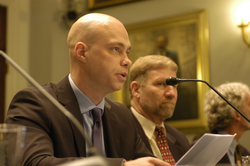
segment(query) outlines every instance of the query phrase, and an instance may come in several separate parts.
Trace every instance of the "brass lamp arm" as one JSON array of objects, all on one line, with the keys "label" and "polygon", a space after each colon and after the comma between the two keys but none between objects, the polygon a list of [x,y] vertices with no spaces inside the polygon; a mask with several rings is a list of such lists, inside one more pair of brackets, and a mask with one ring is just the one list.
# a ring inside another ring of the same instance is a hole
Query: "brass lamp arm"
[{"label": "brass lamp arm", "polygon": [[250,43],[247,39],[246,28],[249,26],[250,22],[250,21],[246,24],[243,23],[243,20],[240,25],[237,26],[240,27],[242,30],[242,35],[243,39],[248,46],[250,47]]}]

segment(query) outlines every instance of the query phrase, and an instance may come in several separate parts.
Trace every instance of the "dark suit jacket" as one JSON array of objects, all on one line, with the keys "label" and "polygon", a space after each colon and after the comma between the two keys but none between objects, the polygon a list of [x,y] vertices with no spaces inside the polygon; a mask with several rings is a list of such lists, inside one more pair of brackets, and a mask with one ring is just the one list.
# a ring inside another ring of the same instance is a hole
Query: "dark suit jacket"
[{"label": "dark suit jacket", "polygon": [[[225,154],[218,163],[217,165],[224,164],[222,165],[226,164],[230,164],[231,166],[229,158],[227,154]],[[250,155],[249,151],[245,148],[246,147],[241,146],[242,156],[245,156]],[[216,131],[214,131],[213,134],[218,134],[218,132]]]},{"label": "dark suit jacket", "polygon": [[[226,164],[230,164],[231,166],[228,155],[226,153],[218,163],[217,165],[224,164],[222,165]],[[249,152],[245,147],[241,146],[242,156],[249,156],[250,154]]]},{"label": "dark suit jacket", "polygon": [[[189,150],[190,146],[190,144],[188,140],[185,135],[176,129],[169,125],[165,123],[164,124],[166,129],[167,135],[167,139],[169,146],[171,152],[176,162]],[[136,128],[138,133],[145,144],[149,150],[153,153],[151,147],[143,129],[139,122],[133,114],[131,110],[132,117],[133,116]]]},{"label": "dark suit jacket", "polygon": [[[76,159],[86,156],[85,141],[81,134],[71,121],[62,113],[45,97],[35,88],[27,88],[17,93],[13,99],[10,105],[6,120],[7,123],[13,123],[27,126],[27,132],[25,142],[25,148],[23,154],[23,161],[22,165],[37,166],[50,166]],[[122,159],[130,160],[145,156],[154,156],[148,150],[138,135],[134,126],[130,110],[126,107],[119,103],[106,99],[103,117],[104,138],[107,158],[117,158],[110,160],[115,161],[121,165]],[[83,121],[77,100],[71,87],[67,77],[57,84],[47,83],[44,87],[55,99],[77,118],[78,121],[83,125]]]},{"label": "dark suit jacket", "polygon": [[[222,166],[226,165],[224,166],[228,165],[231,165],[230,162],[229,158],[227,154],[228,153],[226,153],[217,164],[218,165],[224,165]],[[250,153],[245,147],[241,146],[242,156],[245,156],[250,155]],[[197,139],[192,142],[191,145],[192,146],[199,140],[198,138],[202,136],[202,134],[198,137],[197,138]],[[216,131],[212,132],[212,134],[219,134],[217,133],[219,132]]]}]

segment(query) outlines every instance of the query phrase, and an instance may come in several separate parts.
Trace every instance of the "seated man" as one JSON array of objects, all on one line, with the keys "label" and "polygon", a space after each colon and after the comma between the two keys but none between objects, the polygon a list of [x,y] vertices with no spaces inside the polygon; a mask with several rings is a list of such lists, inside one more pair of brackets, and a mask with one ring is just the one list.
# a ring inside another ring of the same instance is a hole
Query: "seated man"
[{"label": "seated man", "polygon": [[[48,92],[80,122],[84,127],[84,129],[93,142],[94,146],[98,148],[101,154],[111,162],[119,166],[139,165],[164,165],[169,166],[169,164],[153,156],[139,137],[135,128],[132,117],[128,108],[117,102],[104,98],[107,94],[121,89],[126,78],[131,61],[127,58],[131,47],[127,31],[121,22],[112,16],[98,13],[90,13],[78,19],[72,26],[69,32],[67,42],[69,51],[70,69],[70,74],[68,75],[57,84],[47,83],[43,88]],[[9,107],[6,123],[18,124],[27,126],[24,150],[22,154],[23,159],[21,165],[27,166],[53,166],[70,161],[80,159],[89,156],[91,147],[82,136],[80,132],[73,123],[38,90],[35,88],[27,88],[17,93],[14,97]],[[97,124],[99,124],[97,128],[93,127]]]},{"label": "seated man", "polygon": [[[142,139],[150,151],[156,156],[161,159],[168,162],[173,165],[187,152],[190,147],[189,142],[183,133],[172,127],[163,121],[172,116],[174,111],[177,99],[177,85],[174,86],[166,85],[166,79],[169,77],[176,77],[176,75],[178,68],[175,62],[169,58],[165,56],[159,55],[150,55],[138,58],[130,69],[129,78],[130,83],[131,105],[131,110],[134,116],[134,120],[138,131]],[[158,147],[163,145],[157,144],[161,141],[158,137],[161,133],[161,138],[165,138],[164,139],[169,146],[166,146],[167,150],[165,153],[170,154],[170,156],[164,156],[164,151]]]},{"label": "seated man", "polygon": [[[240,165],[241,161],[241,156],[250,155],[249,151],[245,148],[239,145],[238,139],[240,139],[244,132],[250,129],[250,123],[244,118],[228,104],[216,93],[211,89],[206,95],[204,109],[207,115],[207,122],[208,128],[211,133],[218,134],[230,134],[232,135],[236,133],[235,139],[233,141],[227,153],[219,162],[219,164],[230,164],[233,166]],[[216,88],[218,92],[219,92],[233,105],[247,117],[250,118],[250,91],[248,86],[244,84],[236,82],[228,83],[223,84]],[[191,144],[193,144],[197,141],[193,141],[195,142]]]}]

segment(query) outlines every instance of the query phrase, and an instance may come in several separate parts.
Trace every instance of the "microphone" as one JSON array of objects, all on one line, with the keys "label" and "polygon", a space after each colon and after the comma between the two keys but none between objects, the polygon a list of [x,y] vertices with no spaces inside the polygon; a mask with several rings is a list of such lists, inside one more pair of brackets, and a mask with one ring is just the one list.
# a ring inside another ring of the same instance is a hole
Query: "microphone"
[{"label": "microphone", "polygon": [[169,85],[173,85],[171,86],[178,84],[182,82],[199,82],[197,81],[205,82],[203,80],[189,79],[181,79],[173,77],[170,77],[166,79],[166,84]]},{"label": "microphone", "polygon": [[225,101],[236,111],[244,118],[250,123],[250,120],[241,112],[234,106],[225,98],[224,98],[222,94],[220,93],[207,82],[203,80],[193,79],[181,79],[173,77],[170,77],[166,79],[166,84],[169,85],[173,86],[174,85],[178,84],[182,82],[202,82],[206,84],[215,92]]},{"label": "microphone", "polygon": [[[77,119],[52,96],[38,83],[28,74],[14,61],[5,53],[1,50],[0,49],[0,54],[19,72],[34,86],[50,101],[68,118],[70,119],[80,132],[84,139],[85,139],[87,144],[91,147],[90,150],[90,156],[94,155],[99,156],[100,156],[100,152],[94,147],[91,141],[91,140],[86,133],[83,127]],[[92,161],[96,163],[99,166],[100,163],[100,166],[109,166],[110,163],[106,163],[108,162],[102,158],[104,157],[96,158],[89,157],[87,158],[81,159],[78,161],[83,161],[80,163],[82,164],[86,161],[88,162],[85,164],[89,165]],[[73,163],[74,162],[72,162],[68,162],[66,163],[70,165],[72,163],[73,166]],[[101,165],[100,162],[96,162],[96,161],[100,161],[101,159],[102,163]],[[75,164],[78,160],[77,159],[74,163]]]}]

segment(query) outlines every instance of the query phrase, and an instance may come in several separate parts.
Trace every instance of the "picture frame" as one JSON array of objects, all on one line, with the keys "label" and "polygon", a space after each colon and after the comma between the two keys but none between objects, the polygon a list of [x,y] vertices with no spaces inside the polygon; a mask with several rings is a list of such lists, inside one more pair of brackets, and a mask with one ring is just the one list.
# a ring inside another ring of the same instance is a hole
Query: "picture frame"
[{"label": "picture frame", "polygon": [[[177,72],[177,77],[188,79],[200,79],[209,82],[209,72],[208,33],[208,26],[207,9],[201,10],[153,20],[146,21],[128,25],[125,26],[128,32],[132,48],[132,49],[129,55],[130,60],[133,62],[139,57],[152,54],[152,53],[156,46],[155,45],[157,36],[163,34],[167,36],[169,40],[168,49],[176,52],[179,58],[179,75]],[[178,84],[178,98],[175,110],[173,116],[169,119],[166,120],[167,123],[185,133],[204,132],[206,131],[206,116],[203,110],[205,94],[209,89],[207,85],[200,82],[186,82]],[[122,103],[128,107],[130,107],[130,98],[128,80],[128,78],[121,91],[113,93],[114,99]]]},{"label": "picture frame", "polygon": [[88,0],[88,8],[91,10],[100,8],[112,6],[126,3],[136,1],[140,1],[138,0]]}]

